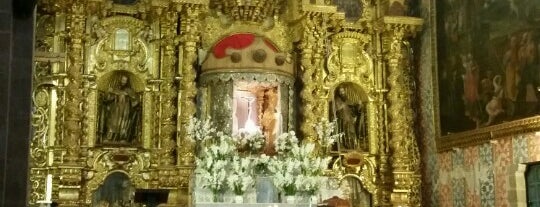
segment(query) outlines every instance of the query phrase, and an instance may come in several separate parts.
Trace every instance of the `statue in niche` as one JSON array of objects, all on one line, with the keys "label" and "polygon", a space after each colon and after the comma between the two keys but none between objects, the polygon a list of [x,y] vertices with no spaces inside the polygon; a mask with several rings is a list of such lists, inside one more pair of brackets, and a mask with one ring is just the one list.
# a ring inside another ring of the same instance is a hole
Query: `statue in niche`
[{"label": "statue in niche", "polygon": [[111,174],[105,179],[103,183],[93,194],[93,202],[92,207],[130,207],[134,205],[133,197],[134,199],[135,188],[132,184],[127,175],[119,172],[116,172]]},{"label": "statue in niche", "polygon": [[278,95],[276,86],[271,88],[264,89],[263,100],[261,110],[262,108],[262,114],[260,114],[260,120],[262,127],[262,131],[265,136],[267,140],[264,149],[264,153],[271,155],[276,153],[274,145],[275,136],[277,131],[277,124],[279,120],[279,114],[277,110],[278,102]]},{"label": "statue in niche", "polygon": [[339,148],[347,150],[354,150],[359,149],[366,150],[367,147],[365,113],[364,107],[354,88],[342,85],[336,89],[333,102],[331,105],[332,108],[331,113],[331,118],[337,120],[337,131],[344,134],[340,141],[338,139]]},{"label": "statue in niche", "polygon": [[141,108],[140,94],[136,93],[131,84],[130,78],[127,73],[119,73],[113,75],[109,86],[107,90],[101,92],[99,102],[98,131],[101,143],[102,144],[132,144],[137,140],[140,135],[142,107]]}]

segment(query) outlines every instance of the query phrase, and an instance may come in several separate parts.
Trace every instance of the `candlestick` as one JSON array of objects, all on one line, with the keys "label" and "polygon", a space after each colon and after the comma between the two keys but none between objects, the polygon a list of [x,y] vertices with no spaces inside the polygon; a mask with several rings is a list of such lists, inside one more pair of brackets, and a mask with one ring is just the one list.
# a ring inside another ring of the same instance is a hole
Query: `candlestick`
[{"label": "candlestick", "polygon": [[46,180],[45,202],[46,201],[51,201],[52,197],[52,174],[48,174]]}]

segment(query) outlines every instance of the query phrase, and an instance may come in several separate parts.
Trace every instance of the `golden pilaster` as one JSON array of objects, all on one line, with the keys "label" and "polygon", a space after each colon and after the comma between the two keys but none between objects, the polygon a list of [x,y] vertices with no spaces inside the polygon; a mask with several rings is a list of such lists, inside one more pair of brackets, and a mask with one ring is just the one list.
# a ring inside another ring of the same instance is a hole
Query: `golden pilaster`
[{"label": "golden pilaster", "polygon": [[87,112],[82,123],[83,125],[83,133],[84,135],[81,141],[81,146],[85,148],[93,147],[96,140],[96,126],[95,124],[97,120],[96,113],[97,115],[97,105],[93,104],[89,100],[98,100],[97,86],[95,82],[95,76],[91,75],[86,75],[84,82],[84,87],[83,91],[84,95],[83,111]]},{"label": "golden pilaster", "polygon": [[392,205],[397,206],[420,206],[420,178],[419,153],[414,130],[414,112],[412,108],[412,102],[413,92],[411,87],[412,81],[409,69],[410,65],[403,65],[403,58],[410,58],[403,55],[408,53],[407,48],[403,48],[404,44],[408,44],[406,38],[415,33],[422,23],[422,19],[407,17],[385,17],[384,21],[389,40],[387,47],[388,55],[386,55],[389,74],[387,81],[389,87],[388,100],[390,104],[388,109],[390,122],[388,126],[390,135],[389,145],[392,151],[392,170],[394,177],[394,185],[391,197]]}]

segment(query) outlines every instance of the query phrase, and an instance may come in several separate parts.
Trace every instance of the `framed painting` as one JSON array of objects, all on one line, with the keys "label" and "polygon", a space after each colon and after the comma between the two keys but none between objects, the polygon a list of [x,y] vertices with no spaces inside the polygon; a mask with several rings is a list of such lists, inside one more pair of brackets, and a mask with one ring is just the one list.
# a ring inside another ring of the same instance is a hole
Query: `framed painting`
[{"label": "framed painting", "polygon": [[493,137],[494,132],[501,133],[517,132],[518,128],[538,128],[536,117],[540,112],[540,1],[534,0],[441,0],[436,3],[437,54],[440,133],[443,139],[447,137]]}]

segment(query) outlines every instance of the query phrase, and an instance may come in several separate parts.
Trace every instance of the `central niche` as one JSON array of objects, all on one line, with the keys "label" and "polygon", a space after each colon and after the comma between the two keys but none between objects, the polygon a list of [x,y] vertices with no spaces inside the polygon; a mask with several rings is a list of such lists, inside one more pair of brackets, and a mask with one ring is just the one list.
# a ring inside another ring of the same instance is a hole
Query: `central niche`
[{"label": "central niche", "polygon": [[279,85],[275,84],[268,84],[253,82],[239,81],[234,84],[233,91],[233,125],[232,130],[233,134],[252,134],[260,131],[266,138],[266,144],[264,148],[264,153],[269,154],[274,154],[275,152],[273,145],[276,136],[280,134],[283,131],[282,126],[283,121],[281,111]]},{"label": "central niche", "polygon": [[263,153],[274,154],[273,142],[282,132],[292,130],[295,121],[293,105],[294,95],[293,90],[294,78],[293,65],[287,53],[281,52],[268,38],[248,33],[242,33],[228,36],[217,42],[210,50],[202,66],[199,91],[199,118],[210,119],[218,129],[230,134],[249,134],[260,132],[266,137],[266,145]]}]

